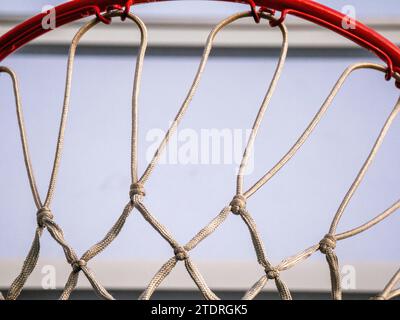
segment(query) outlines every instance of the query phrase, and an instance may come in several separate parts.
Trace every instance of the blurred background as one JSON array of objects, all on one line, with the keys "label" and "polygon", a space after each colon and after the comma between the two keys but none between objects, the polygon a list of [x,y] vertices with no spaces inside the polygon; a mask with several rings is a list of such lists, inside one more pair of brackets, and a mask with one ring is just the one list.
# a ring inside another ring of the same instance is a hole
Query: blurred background
[{"label": "blurred background", "polygon": [[[83,38],[76,61],[65,147],[53,206],[56,221],[63,229],[67,240],[79,255],[103,237],[119,216],[128,199],[130,179],[129,163],[131,90],[139,35],[133,23],[122,23],[116,20],[111,26],[100,25]],[[381,128],[399,96],[399,91],[376,71],[359,71],[351,76],[310,138],[292,160],[266,185],[248,201],[248,207],[258,225],[269,258],[274,264],[319,242],[328,231],[332,218],[366,158]],[[144,170],[155,141],[153,133],[167,128],[186,95],[196,71],[208,33],[219,20],[234,13],[249,10],[246,5],[207,1],[178,1],[135,6],[132,10],[144,20],[149,30],[149,49],[145,60],[140,98],[140,173]],[[287,23],[289,31],[289,55],[283,74],[264,120],[256,143],[252,169],[245,178],[245,186],[250,187],[284,155],[312,119],[343,70],[352,63],[364,61],[379,62],[373,55],[331,32],[291,17]],[[203,129],[243,133],[250,128],[267,89],[279,56],[281,37],[278,31],[247,18],[224,30],[219,36],[197,93],[182,123],[174,144],[179,148],[186,140],[180,133],[184,130],[199,138]],[[49,180],[63,98],[66,63],[70,41],[83,20],[51,32],[4,60],[2,64],[15,70],[19,77],[26,124],[33,164],[39,189],[44,199]],[[167,161],[156,168],[147,185],[145,202],[150,210],[183,245],[214,217],[234,197],[237,162],[197,163],[196,159],[190,163]],[[31,244],[36,223],[35,210],[27,179],[20,145],[11,85],[7,76],[0,75],[0,290],[5,291],[19,272]],[[136,211],[129,218],[121,234],[106,251],[89,263],[101,283],[119,298],[136,299],[162,264],[172,256],[172,250]],[[190,253],[207,282],[222,298],[238,298],[259,279],[263,271],[257,263],[249,234],[243,222],[232,215],[216,232]],[[379,292],[398,268],[400,258],[399,217],[397,213],[367,232],[339,243],[337,252],[344,276],[350,276],[350,284],[345,289],[345,298],[364,298]],[[399,198],[400,122],[396,119],[376,159],[341,220],[338,231],[342,232],[363,224],[396,202]],[[37,268],[29,280],[22,298],[54,298],[66,282],[70,267],[65,261],[62,250],[45,231],[42,240],[41,257]],[[400,7],[397,0],[374,1],[370,0],[336,1],[320,1],[340,11],[355,10],[356,17],[385,35],[398,45],[400,41]],[[313,257],[281,275],[297,298],[329,298],[329,272],[324,256],[317,252]],[[0,3],[0,34],[4,33],[23,20],[41,11],[45,5],[58,5],[64,1],[14,0]],[[182,264],[178,264],[154,298],[201,298]],[[81,276],[80,289],[72,298],[95,298],[88,282]],[[278,298],[274,287],[270,282],[260,298]],[[53,267],[56,275],[50,290],[42,290],[46,275],[52,274]]]}]

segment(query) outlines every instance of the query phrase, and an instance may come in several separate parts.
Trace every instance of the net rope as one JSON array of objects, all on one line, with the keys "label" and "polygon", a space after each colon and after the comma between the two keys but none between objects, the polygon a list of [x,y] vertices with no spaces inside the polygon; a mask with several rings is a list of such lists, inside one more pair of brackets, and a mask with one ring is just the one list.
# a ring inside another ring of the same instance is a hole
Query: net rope
[{"label": "net rope", "polygon": [[[214,300],[220,299],[209,287],[189,253],[218,229],[231,214],[240,218],[248,229],[259,265],[264,270],[264,274],[243,296],[244,300],[255,299],[264,288],[269,280],[273,280],[280,297],[285,300],[292,299],[290,291],[281,276],[282,272],[292,268],[318,252],[325,255],[331,278],[331,294],[333,299],[342,299],[338,258],[335,252],[337,242],[357,235],[368,230],[393,214],[400,208],[400,199],[371,220],[351,230],[340,233],[336,231],[344,212],[365,176],[394,120],[400,111],[400,99],[398,100],[383,126],[369,154],[335,214],[328,232],[321,241],[301,252],[282,261],[276,265],[272,264],[267,257],[264,245],[254,219],[246,207],[246,202],[253,195],[283,168],[307,140],[331,105],[334,99],[351,74],[357,70],[370,69],[385,73],[386,67],[372,63],[360,63],[349,66],[340,77],[326,99],[305,130],[285,155],[253,185],[246,190],[244,186],[244,173],[265,113],[279,81],[286,59],[288,48],[287,30],[284,24],[279,22],[270,14],[262,13],[261,18],[275,22],[282,35],[282,46],[280,56],[271,82],[253,123],[252,131],[246,145],[236,179],[236,192],[231,202],[224,207],[216,217],[183,246],[177,242],[167,228],[157,220],[144,203],[144,198],[146,194],[144,186],[156,167],[162,154],[185,114],[196,92],[217,35],[226,26],[242,18],[251,17],[251,11],[230,16],[219,23],[209,34],[197,72],[187,95],[152,159],[140,177],[138,173],[138,103],[143,64],[147,46],[147,28],[140,18],[132,14],[125,15],[140,31],[140,45],[135,67],[132,102],[131,167],[131,183],[128,202],[125,206],[121,215],[103,239],[91,247],[80,258],[68,243],[61,228],[56,222],[51,207],[56,188],[57,176],[60,168],[70,101],[75,56],[78,45],[83,36],[99,23],[98,19],[88,22],[74,36],[70,49],[67,68],[65,92],[53,166],[46,197],[43,202],[38,190],[32,166],[25,127],[18,81],[15,73],[7,67],[0,67],[0,73],[5,73],[10,76],[12,83],[21,142],[25,165],[33,198],[37,211],[37,226],[32,244],[19,274],[15,279],[5,297],[0,292],[0,299],[14,300],[19,297],[29,277],[36,267],[40,255],[41,237],[46,229],[50,235],[62,248],[67,262],[72,268],[60,298],[64,300],[69,299],[76,287],[81,273],[86,277],[99,297],[110,300],[115,299],[99,281],[89,266],[89,262],[107,248],[118,236],[132,212],[136,210],[171,247],[173,255],[156,273],[139,299],[149,300],[156,290],[179,262],[183,262],[188,273],[205,299]],[[391,299],[400,296],[400,268],[386,286],[374,299],[381,300]],[[106,14],[104,18],[125,17],[124,13],[117,11]],[[396,79],[400,81],[400,76],[396,74]]]}]

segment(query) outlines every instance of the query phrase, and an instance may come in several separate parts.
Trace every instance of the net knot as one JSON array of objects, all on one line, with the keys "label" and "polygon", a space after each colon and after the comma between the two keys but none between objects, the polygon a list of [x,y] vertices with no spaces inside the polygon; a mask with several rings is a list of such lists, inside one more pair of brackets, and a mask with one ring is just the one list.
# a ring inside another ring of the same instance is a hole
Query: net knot
[{"label": "net knot", "polygon": [[82,260],[77,260],[71,263],[71,265],[73,269],[74,272],[78,272],[79,271],[88,264],[87,263],[85,260],[81,259]]},{"label": "net knot", "polygon": [[279,277],[280,274],[278,269],[273,268],[271,269],[266,269],[265,271],[268,279],[273,280]]},{"label": "net knot", "polygon": [[246,198],[242,195],[239,194],[234,197],[230,204],[232,213],[239,215],[241,214],[242,210],[244,210],[246,206]]},{"label": "net knot", "polygon": [[182,247],[179,247],[174,250],[175,258],[179,261],[183,261],[188,259],[188,254],[186,250]]},{"label": "net knot", "polygon": [[39,227],[44,228],[46,225],[46,220],[53,220],[54,216],[49,208],[45,207],[43,207],[39,209],[37,213],[37,223]]},{"label": "net knot", "polygon": [[146,195],[146,193],[144,187],[141,183],[133,183],[130,188],[130,192],[129,194],[132,201],[133,202],[135,202],[135,196],[142,196],[142,197]]},{"label": "net knot", "polygon": [[319,246],[319,248],[322,253],[327,254],[328,251],[333,250],[336,248],[336,239],[333,235],[329,234],[328,234],[320,241]]}]

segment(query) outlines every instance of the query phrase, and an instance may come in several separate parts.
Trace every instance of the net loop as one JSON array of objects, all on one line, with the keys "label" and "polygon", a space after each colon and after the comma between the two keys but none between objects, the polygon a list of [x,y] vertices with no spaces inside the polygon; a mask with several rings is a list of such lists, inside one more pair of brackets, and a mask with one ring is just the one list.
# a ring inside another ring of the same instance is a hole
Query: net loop
[{"label": "net loop", "polygon": [[239,215],[245,210],[246,206],[246,199],[243,195],[239,194],[234,197],[230,204],[231,210],[231,212],[235,214],[235,215]]},{"label": "net loop", "polygon": [[[80,40],[85,33],[99,23],[102,18],[90,21],[79,30],[72,41],[68,62],[66,84],[63,107],[52,173],[47,193],[46,200],[42,202],[36,186],[33,170],[30,160],[21,104],[17,79],[15,73],[5,67],[0,67],[0,72],[7,72],[11,77],[13,82],[18,121],[26,167],[30,183],[36,206],[39,210],[37,214],[38,226],[31,248],[25,260],[21,271],[12,284],[10,289],[7,295],[7,299],[14,300],[19,296],[26,282],[36,266],[39,258],[40,250],[40,240],[45,226],[53,239],[62,247],[67,261],[74,269],[68,281],[62,294],[61,299],[68,299],[72,291],[76,288],[78,279],[78,271],[82,270],[96,292],[101,297],[105,299],[114,299],[101,284],[96,279],[94,275],[86,266],[86,262],[101,252],[117,237],[123,226],[133,207],[131,203],[128,204],[120,218],[103,240],[94,246],[79,260],[76,254],[66,241],[62,229],[53,220],[53,216],[51,210],[49,209],[55,190],[64,142],[64,136],[69,108],[70,94],[74,61],[76,50]],[[141,32],[141,44],[137,64],[139,67],[135,74],[135,80],[133,104],[134,106],[137,99],[136,90],[140,82],[141,68],[143,58],[147,42],[147,32],[144,24],[137,16],[129,15],[128,17],[137,25]],[[121,15],[121,12],[108,12],[105,17],[110,18]],[[109,11],[115,10],[119,8],[109,8]],[[134,179],[131,181],[138,181]]]},{"label": "net loop", "polygon": [[40,228],[45,228],[48,221],[52,221],[54,218],[54,216],[51,210],[47,207],[43,207],[39,209],[37,213],[37,223]]}]

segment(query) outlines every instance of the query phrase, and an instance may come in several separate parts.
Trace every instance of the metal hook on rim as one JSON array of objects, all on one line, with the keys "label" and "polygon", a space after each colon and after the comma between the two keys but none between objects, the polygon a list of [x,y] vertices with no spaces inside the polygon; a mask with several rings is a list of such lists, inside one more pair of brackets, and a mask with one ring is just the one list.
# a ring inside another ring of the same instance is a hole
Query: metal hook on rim
[{"label": "metal hook on rim", "polygon": [[393,61],[389,58],[387,58],[387,64],[388,66],[385,73],[385,80],[389,81],[393,78],[395,81],[395,86],[400,89],[400,75],[394,71],[394,66]]},{"label": "metal hook on rim", "polygon": [[275,15],[276,11],[276,10],[268,8],[269,7],[261,6],[258,10],[254,0],[247,0],[247,1],[251,8],[251,12],[254,19],[256,23],[260,23],[262,13],[267,13],[273,15],[271,16]]},{"label": "metal hook on rim", "polygon": [[112,20],[111,18],[106,18],[108,17],[103,16],[99,8],[99,7],[95,6],[97,7],[94,7],[95,14],[98,20],[108,25],[111,24]]},{"label": "metal hook on rim", "polygon": [[[125,21],[130,12],[131,6],[133,5],[134,1],[135,0],[127,0],[125,4],[125,6],[117,5],[113,5],[107,8],[108,13],[114,10],[121,10],[124,12],[121,16],[121,21]],[[97,18],[100,21],[106,24],[111,24],[112,20],[112,19],[103,15],[99,7],[95,6],[94,8],[95,14]]]},{"label": "metal hook on rim", "polygon": [[395,85],[399,90],[400,88],[400,80],[396,80]]},{"label": "metal hook on rim", "polygon": [[400,81],[400,72],[394,71],[393,76],[393,78],[397,80],[398,81]]},{"label": "metal hook on rim", "polygon": [[271,20],[270,22],[270,26],[272,27],[276,27],[280,25],[285,21],[287,14],[291,12],[293,10],[287,9],[286,9],[281,12],[281,16],[276,20]]},{"label": "metal hook on rim", "polygon": [[256,23],[258,24],[260,21],[261,20],[260,13],[257,9],[257,7],[254,1],[255,0],[247,0],[247,1],[250,6],[252,15]]},{"label": "metal hook on rim", "polygon": [[124,13],[121,17],[121,20],[124,21],[125,21],[130,12],[131,6],[133,5],[134,1],[132,0],[127,0],[126,5],[125,3]]},{"label": "metal hook on rim", "polygon": [[387,81],[391,80],[394,74],[394,70],[393,63],[389,58],[387,62],[388,66],[385,74],[385,78]]}]

